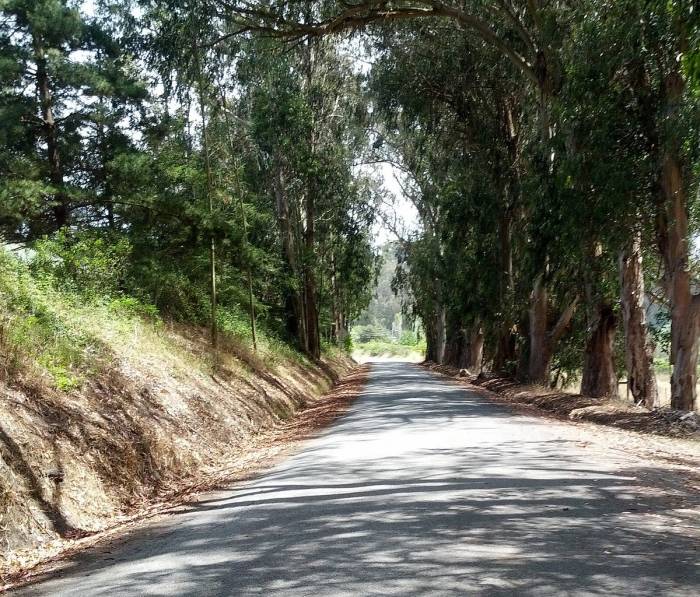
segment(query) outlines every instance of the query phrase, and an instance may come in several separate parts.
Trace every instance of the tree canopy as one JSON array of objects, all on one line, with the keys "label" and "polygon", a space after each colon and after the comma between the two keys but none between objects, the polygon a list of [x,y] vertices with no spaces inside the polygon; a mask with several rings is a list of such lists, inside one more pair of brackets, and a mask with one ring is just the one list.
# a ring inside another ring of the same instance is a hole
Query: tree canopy
[{"label": "tree canopy", "polygon": [[[5,239],[30,244],[52,242],[58,257],[45,267],[65,266],[82,246],[123,262],[109,288],[137,296],[178,318],[209,324],[214,345],[221,330],[237,330],[255,344],[258,324],[318,359],[324,342],[346,344],[348,326],[370,302],[379,262],[372,235],[385,191],[361,164],[387,161],[401,172],[403,190],[419,215],[419,229],[396,241],[395,289],[403,298],[405,312],[424,324],[429,360],[481,371],[486,368],[539,384],[562,385],[579,376],[584,394],[614,397],[623,378],[635,402],[659,405],[653,357],[666,355],[672,365],[671,400],[675,409],[697,409],[697,365],[700,342],[700,303],[696,263],[700,65],[698,10],[692,0],[403,0],[294,2],[279,0],[104,0],[94,3],[10,0],[3,2],[0,111],[0,222]],[[65,267],[65,276],[85,276],[82,267]]]}]

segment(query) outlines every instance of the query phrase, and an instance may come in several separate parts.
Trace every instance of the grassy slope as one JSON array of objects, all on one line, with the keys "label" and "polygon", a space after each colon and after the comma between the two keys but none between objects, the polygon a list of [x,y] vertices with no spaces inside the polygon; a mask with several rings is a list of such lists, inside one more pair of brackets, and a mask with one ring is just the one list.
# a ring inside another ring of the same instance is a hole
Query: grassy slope
[{"label": "grassy slope", "polygon": [[51,284],[34,279],[25,266],[0,253],[0,532],[2,556],[7,564],[15,550],[84,531],[94,531],[110,525],[118,517],[173,492],[240,455],[261,430],[270,428],[331,387],[333,376],[348,369],[351,361],[339,353],[321,367],[312,364],[283,344],[263,338],[257,355],[233,336],[226,335],[215,367],[203,329],[165,323],[131,299],[87,301],[77,294],[56,290]]}]

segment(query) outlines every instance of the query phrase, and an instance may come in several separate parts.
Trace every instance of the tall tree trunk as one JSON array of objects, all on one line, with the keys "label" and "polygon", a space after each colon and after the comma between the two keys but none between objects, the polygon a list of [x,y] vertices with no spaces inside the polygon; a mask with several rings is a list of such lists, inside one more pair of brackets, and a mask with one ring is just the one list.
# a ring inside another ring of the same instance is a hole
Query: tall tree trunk
[{"label": "tall tree trunk", "polygon": [[[513,323],[511,319],[511,304],[513,288],[513,268],[511,234],[511,218],[506,198],[499,221],[499,229],[500,261],[501,273],[499,283],[499,299],[501,307],[501,312],[505,314],[501,319],[497,333],[496,349],[493,361],[493,370],[500,371],[505,369],[506,363],[515,359],[515,343],[512,331]],[[506,188],[504,195],[508,193]]]},{"label": "tall tree trunk", "polygon": [[470,340],[470,335],[468,330],[462,327],[459,331],[459,352],[456,366],[460,369],[466,369],[469,362]]},{"label": "tall tree trunk", "polygon": [[438,364],[443,364],[444,360],[446,345],[446,310],[444,305],[440,304],[436,312],[435,321],[435,362]]},{"label": "tall tree trunk", "polygon": [[[213,187],[213,176],[209,151],[207,123],[207,108],[205,98],[204,84],[198,50],[194,49],[197,63],[197,70],[199,94],[200,112],[202,120],[202,146],[204,157],[206,180],[206,190],[209,215],[213,217],[214,210]],[[210,287],[211,319],[210,323],[212,348],[216,351],[218,347],[218,327],[217,286],[216,239],[212,231],[209,241],[209,277]]]},{"label": "tall tree trunk", "polygon": [[[304,236],[305,253],[303,261],[304,279],[304,300],[307,352],[313,359],[319,359],[321,354],[321,342],[319,326],[318,300],[314,267],[316,259],[315,252],[315,203],[317,192],[316,174],[312,171],[306,178],[305,208],[306,218]],[[312,118],[308,130],[307,144],[310,156],[314,156],[317,150],[316,133],[316,100],[312,92],[315,74],[317,40],[310,38],[306,40],[304,57],[305,75],[305,83],[304,88],[307,101],[311,109]],[[313,9],[309,3],[305,10],[305,20],[311,21]]]},{"label": "tall tree trunk", "polygon": [[[254,351],[257,352],[257,330],[253,278],[249,256],[247,256],[246,263],[246,273],[248,289],[249,317],[252,341]],[[220,84],[221,97],[220,99],[222,110],[226,123],[226,131],[230,150],[232,155],[236,155],[237,149],[233,136],[233,132],[234,128],[230,120],[229,111],[227,108],[226,96],[223,84]],[[238,207],[240,211],[243,229],[243,243],[247,250],[250,246],[247,219],[243,202],[242,195],[238,192]]]},{"label": "tall tree trunk", "polygon": [[[494,371],[505,371],[508,369],[512,369],[512,365],[517,361],[516,348],[516,339],[512,326],[508,326],[507,322],[503,322],[499,329],[493,365]],[[509,368],[509,363],[511,364]]]},{"label": "tall tree trunk", "polygon": [[[331,251],[331,299],[332,321],[331,337],[334,343],[343,345],[346,335],[347,335],[343,325],[342,302],[340,299],[338,286],[335,250]],[[333,245],[333,238],[331,234],[330,244]]]},{"label": "tall tree trunk", "polygon": [[666,206],[666,279],[671,309],[671,361],[673,368],[671,383],[671,406],[676,409],[691,410],[695,408],[698,358],[698,343],[700,339],[700,296],[691,294],[691,278],[689,269],[687,204],[679,160],[671,151],[667,151],[663,163],[662,185]]},{"label": "tall tree trunk", "polygon": [[315,359],[319,359],[321,355],[321,348],[319,326],[315,275],[310,266],[305,275],[305,283],[304,296],[306,319],[307,349],[309,355]]},{"label": "tall tree trunk", "polygon": [[[293,280],[300,280],[294,229],[291,218],[292,218],[288,200],[285,190],[284,179],[281,165],[278,162],[273,181],[273,190],[275,195],[278,224],[282,241],[283,256]],[[297,344],[301,350],[306,350],[307,344],[305,330],[303,303],[301,294],[297,288],[289,288],[285,300],[285,307],[287,322],[287,329],[291,337],[295,338]]]},{"label": "tall tree trunk", "polygon": [[424,328],[426,343],[425,360],[428,362],[436,362],[435,353],[435,348],[436,344],[435,337],[434,318],[430,317],[424,323]]},{"label": "tall tree trunk", "polygon": [[[666,287],[671,307],[671,361],[673,368],[671,383],[671,407],[690,411],[696,407],[696,393],[698,354],[698,345],[700,338],[700,295],[691,294],[691,276],[689,266],[688,227],[688,207],[680,156],[680,141],[672,131],[664,146],[662,161],[660,186],[663,208],[659,214],[659,241],[664,258]],[[685,84],[680,72],[674,71],[666,79],[667,120],[673,121],[680,108]]]},{"label": "tall tree trunk", "polygon": [[446,343],[446,314],[444,305],[437,305],[432,314],[425,323],[426,343],[426,360],[438,364],[443,364],[445,355]]},{"label": "tall tree trunk", "polygon": [[60,228],[67,225],[70,211],[67,197],[63,189],[64,180],[61,160],[59,151],[58,132],[53,111],[53,101],[46,54],[43,44],[43,40],[35,34],[32,39],[36,69],[36,84],[41,110],[42,126],[47,148],[47,159],[49,167],[49,180],[55,188],[54,199],[52,209],[56,227]]},{"label": "tall tree trunk", "polygon": [[594,397],[612,397],[618,395],[618,385],[613,356],[616,319],[611,306],[607,304],[600,304],[585,350],[581,390],[582,394]]},{"label": "tall tree trunk", "polygon": [[478,374],[482,372],[484,344],[484,337],[483,328],[480,321],[478,320],[472,325],[469,336],[469,351],[466,368],[472,373]]},{"label": "tall tree trunk", "polygon": [[[253,286],[253,280],[250,262],[247,262],[246,267],[246,272],[248,288],[249,314],[252,340],[254,352],[257,352],[257,332],[256,319],[255,302]],[[244,239],[245,246],[249,247],[247,219],[246,217],[242,199],[239,194],[239,206],[242,216]]]},{"label": "tall tree trunk", "polygon": [[459,332],[447,334],[447,339],[444,357],[444,364],[456,367],[460,359],[460,354],[462,342],[460,333]]},{"label": "tall tree trunk", "polygon": [[644,301],[645,292],[642,263],[641,235],[636,231],[627,249],[620,257],[621,298],[625,348],[625,360],[628,387],[636,404],[643,404],[650,408],[659,407],[659,399],[653,365],[653,347],[648,334]]},{"label": "tall tree trunk", "polygon": [[304,298],[306,318],[307,348],[309,355],[315,359],[320,359],[321,350],[315,273],[314,269],[315,253],[315,198],[316,190],[314,181],[310,179],[307,189],[305,206],[306,216],[306,223],[304,236],[305,244],[304,271]]},{"label": "tall tree trunk", "polygon": [[548,294],[541,275],[536,279],[531,298],[531,303],[529,316],[530,324],[530,337],[528,377],[530,382],[549,386],[551,361],[555,347],[568,328],[578,303],[578,296],[564,309],[554,327],[550,332],[548,328]]},{"label": "tall tree trunk", "polygon": [[547,385],[549,381],[551,354],[551,348],[548,335],[548,294],[541,275],[537,277],[531,296],[529,321],[530,325],[529,362],[528,375],[530,382]]}]

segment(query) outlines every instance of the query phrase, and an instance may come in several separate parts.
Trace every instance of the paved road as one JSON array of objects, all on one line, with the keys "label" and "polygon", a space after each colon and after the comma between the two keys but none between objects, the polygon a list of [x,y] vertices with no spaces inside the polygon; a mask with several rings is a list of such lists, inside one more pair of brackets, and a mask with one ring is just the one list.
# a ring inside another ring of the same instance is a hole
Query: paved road
[{"label": "paved road", "polygon": [[582,442],[582,427],[514,414],[449,381],[409,364],[375,363],[369,384],[349,414],[291,458],[257,480],[230,491],[210,494],[183,513],[165,518],[101,552],[81,556],[59,577],[23,590],[24,595],[221,595],[308,596],[347,595],[700,595],[699,551],[688,524],[665,515],[666,508],[679,499],[699,503],[696,497],[653,486],[660,470],[611,447]]}]

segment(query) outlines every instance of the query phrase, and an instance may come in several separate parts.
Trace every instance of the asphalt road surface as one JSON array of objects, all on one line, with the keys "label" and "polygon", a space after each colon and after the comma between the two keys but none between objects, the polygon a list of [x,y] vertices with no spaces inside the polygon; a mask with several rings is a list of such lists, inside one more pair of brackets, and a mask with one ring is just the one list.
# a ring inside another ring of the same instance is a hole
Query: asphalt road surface
[{"label": "asphalt road surface", "polygon": [[21,595],[131,596],[152,595],[310,596],[347,595],[700,595],[700,552],[697,537],[698,519],[680,515],[699,504],[698,496],[681,485],[665,485],[663,467],[643,460],[598,439],[586,440],[586,427],[516,413],[450,381],[406,362],[374,364],[368,385],[349,413],[293,456],[252,482],[208,495],[181,512],[152,523],[109,546],[76,557],[61,574],[20,590]]}]

